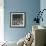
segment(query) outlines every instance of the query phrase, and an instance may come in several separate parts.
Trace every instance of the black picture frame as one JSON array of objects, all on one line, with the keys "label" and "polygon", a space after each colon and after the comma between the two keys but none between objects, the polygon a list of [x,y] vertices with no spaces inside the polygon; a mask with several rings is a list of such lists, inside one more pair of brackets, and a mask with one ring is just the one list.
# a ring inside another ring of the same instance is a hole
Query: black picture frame
[{"label": "black picture frame", "polygon": [[17,27],[15,28],[21,27],[25,27],[26,23],[26,12],[10,12],[10,27],[15,27],[13,28]]}]

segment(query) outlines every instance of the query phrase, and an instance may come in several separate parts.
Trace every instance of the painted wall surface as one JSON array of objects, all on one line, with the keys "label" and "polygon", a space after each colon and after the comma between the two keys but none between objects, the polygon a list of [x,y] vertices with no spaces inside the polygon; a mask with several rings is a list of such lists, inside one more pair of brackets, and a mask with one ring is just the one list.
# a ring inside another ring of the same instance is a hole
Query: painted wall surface
[{"label": "painted wall surface", "polygon": [[[38,16],[36,14],[36,12],[38,12],[40,8],[40,0],[4,0],[4,36],[5,40],[10,41],[17,41],[21,38],[25,36],[26,34],[32,30],[32,26],[34,17]],[[10,28],[10,12],[19,12],[17,11],[22,12],[26,12],[26,27],[24,28]]]},{"label": "painted wall surface", "polygon": [[[41,20],[40,25],[41,25],[46,27],[46,10],[43,12],[42,18],[43,16],[43,23]],[[46,9],[46,4],[46,0],[41,0],[40,3],[40,7],[41,11],[44,9]]]}]

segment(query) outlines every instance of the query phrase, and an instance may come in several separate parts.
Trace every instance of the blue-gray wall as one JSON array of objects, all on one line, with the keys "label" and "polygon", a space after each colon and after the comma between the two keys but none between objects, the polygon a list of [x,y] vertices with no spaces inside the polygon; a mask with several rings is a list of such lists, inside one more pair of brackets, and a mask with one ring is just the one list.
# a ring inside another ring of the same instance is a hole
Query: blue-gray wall
[{"label": "blue-gray wall", "polygon": [[[40,25],[41,25],[46,27],[46,10],[43,12],[42,18],[43,16],[43,23],[41,20]],[[40,10],[43,11],[41,10],[46,9],[46,4],[46,0],[41,0],[40,3]]]},{"label": "blue-gray wall", "polygon": [[[25,36],[29,31],[31,31],[34,17],[36,17],[36,12],[38,12],[40,8],[40,0],[4,0],[4,34],[5,38],[4,36],[5,40],[10,41],[17,41],[21,38]],[[22,12],[26,12],[26,27],[24,28],[10,28],[10,12],[19,12],[17,11]]]}]

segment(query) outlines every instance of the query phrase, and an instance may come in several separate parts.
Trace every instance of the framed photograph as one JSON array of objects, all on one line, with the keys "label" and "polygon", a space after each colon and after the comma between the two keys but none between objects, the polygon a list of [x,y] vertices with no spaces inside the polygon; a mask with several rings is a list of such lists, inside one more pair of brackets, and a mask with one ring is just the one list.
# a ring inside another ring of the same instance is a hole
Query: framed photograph
[{"label": "framed photograph", "polygon": [[26,16],[25,12],[10,12],[10,27],[25,27],[25,14]]}]

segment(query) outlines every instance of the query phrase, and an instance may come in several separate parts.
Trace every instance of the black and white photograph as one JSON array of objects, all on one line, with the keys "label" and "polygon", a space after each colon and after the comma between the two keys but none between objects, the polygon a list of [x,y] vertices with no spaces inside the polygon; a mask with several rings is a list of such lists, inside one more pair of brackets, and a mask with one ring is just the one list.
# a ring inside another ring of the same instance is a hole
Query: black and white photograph
[{"label": "black and white photograph", "polygon": [[10,26],[13,27],[24,27],[25,25],[25,12],[11,12],[10,15]]}]

